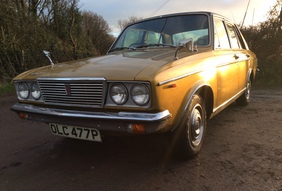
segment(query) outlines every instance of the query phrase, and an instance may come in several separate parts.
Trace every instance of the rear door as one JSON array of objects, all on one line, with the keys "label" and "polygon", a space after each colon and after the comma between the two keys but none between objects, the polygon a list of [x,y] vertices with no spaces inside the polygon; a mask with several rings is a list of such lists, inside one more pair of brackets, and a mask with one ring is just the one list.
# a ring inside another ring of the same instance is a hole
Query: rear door
[{"label": "rear door", "polygon": [[243,41],[241,35],[235,25],[234,25],[230,23],[226,23],[226,27],[228,32],[232,50],[234,51],[234,55],[235,61],[238,67],[238,87],[237,92],[241,91],[242,90],[246,87],[246,85],[248,74],[248,66],[250,54],[249,56],[246,51],[246,46]]},{"label": "rear door", "polygon": [[216,18],[214,20],[214,28],[215,32],[214,37],[214,52],[217,58],[217,85],[217,97],[215,107],[219,107],[225,104],[225,102],[231,99],[238,91],[238,65],[236,60],[237,58],[233,50],[231,45],[231,41],[229,38],[229,33],[227,32],[227,28],[223,20]]}]

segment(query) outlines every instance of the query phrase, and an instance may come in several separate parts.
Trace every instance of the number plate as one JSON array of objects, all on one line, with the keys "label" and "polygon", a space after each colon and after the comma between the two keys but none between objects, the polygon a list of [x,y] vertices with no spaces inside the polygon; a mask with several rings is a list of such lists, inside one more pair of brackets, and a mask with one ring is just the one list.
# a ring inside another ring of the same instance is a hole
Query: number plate
[{"label": "number plate", "polygon": [[50,123],[49,126],[52,133],[56,135],[61,136],[79,139],[85,140],[102,142],[101,136],[99,131],[97,129],[91,128],[82,127],[70,126],[65,125],[57,124]]}]

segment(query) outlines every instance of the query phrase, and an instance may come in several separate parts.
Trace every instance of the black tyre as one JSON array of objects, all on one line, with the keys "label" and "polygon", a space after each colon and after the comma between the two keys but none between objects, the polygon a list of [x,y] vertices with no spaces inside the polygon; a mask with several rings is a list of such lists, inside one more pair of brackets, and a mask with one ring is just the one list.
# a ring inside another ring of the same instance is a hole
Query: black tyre
[{"label": "black tyre", "polygon": [[249,79],[246,85],[246,87],[245,91],[236,101],[237,105],[241,106],[245,106],[249,104],[250,100],[251,92],[251,83],[250,79]]},{"label": "black tyre", "polygon": [[207,121],[205,106],[203,101],[201,97],[197,95],[193,95],[192,99],[181,125],[175,133],[173,138],[175,145],[174,144],[175,150],[181,157],[190,158],[196,156],[201,150],[203,144],[204,136],[206,131]]}]

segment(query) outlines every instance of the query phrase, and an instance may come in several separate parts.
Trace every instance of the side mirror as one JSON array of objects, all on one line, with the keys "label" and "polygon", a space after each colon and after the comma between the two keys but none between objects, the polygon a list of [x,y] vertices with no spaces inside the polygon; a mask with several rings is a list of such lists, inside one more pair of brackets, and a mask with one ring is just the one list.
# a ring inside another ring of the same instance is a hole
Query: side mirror
[{"label": "side mirror", "polygon": [[48,58],[52,66],[54,65],[53,60],[52,62],[51,56],[49,51],[43,50],[44,55]]},{"label": "side mirror", "polygon": [[195,51],[194,50],[194,43],[192,38],[188,38],[190,39],[183,40],[179,42],[179,47],[182,47],[191,52]]},{"label": "side mirror", "polygon": [[184,48],[187,51],[192,52],[196,52],[198,51],[196,46],[194,46],[194,43],[192,38],[188,38],[190,39],[183,40],[179,42],[179,45],[175,53],[175,58],[173,59],[178,60],[177,53],[178,55],[178,51]]}]

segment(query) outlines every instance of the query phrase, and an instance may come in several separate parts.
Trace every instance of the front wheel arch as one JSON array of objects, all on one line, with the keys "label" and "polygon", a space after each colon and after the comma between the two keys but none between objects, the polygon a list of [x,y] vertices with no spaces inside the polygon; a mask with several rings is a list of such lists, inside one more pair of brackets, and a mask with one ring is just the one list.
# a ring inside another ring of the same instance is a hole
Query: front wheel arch
[{"label": "front wheel arch", "polygon": [[172,139],[173,137],[172,142],[173,150],[176,151],[177,155],[182,156],[180,157],[190,158],[196,156],[201,150],[203,143],[207,125],[207,117],[206,113],[205,104],[202,98],[198,94],[194,94],[185,113],[185,116],[179,126],[173,134]]},{"label": "front wheel arch", "polygon": [[209,120],[213,112],[214,102],[214,96],[212,88],[207,84],[202,81],[198,81],[188,92],[187,90],[185,97],[182,101],[181,106],[178,111],[176,115],[176,121],[174,121],[172,131],[171,129],[172,132],[176,130],[179,126],[181,122],[182,121],[183,121],[185,111],[187,111],[188,106],[191,102],[192,97],[196,94],[200,96],[203,100],[205,104],[207,117]]},{"label": "front wheel arch", "polygon": [[213,112],[214,102],[214,97],[213,92],[211,88],[212,87],[207,86],[203,86],[203,87],[199,89],[196,93],[197,94],[203,99],[205,105],[206,111],[207,119],[209,119]]}]

